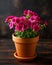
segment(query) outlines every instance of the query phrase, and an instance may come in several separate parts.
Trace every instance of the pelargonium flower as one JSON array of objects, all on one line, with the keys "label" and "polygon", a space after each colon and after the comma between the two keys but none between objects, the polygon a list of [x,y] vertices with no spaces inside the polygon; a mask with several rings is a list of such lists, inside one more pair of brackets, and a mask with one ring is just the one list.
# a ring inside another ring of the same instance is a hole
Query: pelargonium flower
[{"label": "pelargonium flower", "polygon": [[13,17],[11,20],[11,21],[15,26],[17,18],[18,17]]},{"label": "pelargonium flower", "polygon": [[33,29],[33,26],[39,24],[36,22],[32,22],[30,28]]},{"label": "pelargonium flower", "polygon": [[8,16],[5,21],[6,22],[10,22],[10,20],[15,16]]},{"label": "pelargonium flower", "polygon": [[[5,21],[6,23],[9,23],[9,28],[12,29],[14,27],[15,28],[15,33],[17,31],[18,33],[20,32],[21,33],[21,32],[24,32],[26,34],[26,32],[28,33],[27,36],[30,35],[29,37],[33,37],[36,36],[38,34],[39,30],[43,30],[48,24],[46,20],[43,23],[41,19],[37,13],[30,10],[24,10],[24,12],[23,13],[24,15],[23,16],[17,17],[16,16],[8,16]],[[32,32],[36,32],[37,34],[34,33]],[[24,37],[26,37],[24,34]],[[25,32],[25,31],[27,31]],[[31,34],[30,33],[31,32]],[[33,34],[31,35],[31,34]],[[22,35],[22,34],[21,34]],[[23,36],[22,37],[23,37]]]},{"label": "pelargonium flower", "polygon": [[37,16],[34,16],[30,17],[29,21],[32,23],[37,21],[36,20]]},{"label": "pelargonium flower", "polygon": [[26,31],[29,27],[29,21],[27,19],[24,23],[24,28]]},{"label": "pelargonium flower", "polygon": [[20,22],[20,17],[17,17],[16,20],[16,24],[19,24]]},{"label": "pelargonium flower", "polygon": [[33,25],[32,29],[37,32],[40,30],[40,26],[38,25]]},{"label": "pelargonium flower", "polygon": [[12,29],[13,27],[13,22],[10,22],[9,24],[9,28]]},{"label": "pelargonium flower", "polygon": [[24,15],[26,16],[27,15],[31,16],[35,15],[36,17],[37,13],[35,12],[30,11],[32,10],[24,10]]},{"label": "pelargonium flower", "polygon": [[15,26],[15,31],[17,31],[17,30],[21,32],[25,31],[24,30],[24,25],[19,24]]},{"label": "pelargonium flower", "polygon": [[20,18],[21,19],[19,20],[24,22],[26,19],[26,17],[25,16],[21,16]]},{"label": "pelargonium flower", "polygon": [[31,16],[29,20],[32,24],[34,22],[41,23],[42,22],[39,16]]}]

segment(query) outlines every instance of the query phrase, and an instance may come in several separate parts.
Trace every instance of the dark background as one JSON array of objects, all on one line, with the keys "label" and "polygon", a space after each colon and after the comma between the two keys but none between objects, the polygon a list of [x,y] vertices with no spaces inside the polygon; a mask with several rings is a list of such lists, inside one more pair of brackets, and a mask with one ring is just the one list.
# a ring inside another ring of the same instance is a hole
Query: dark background
[{"label": "dark background", "polygon": [[8,26],[5,22],[4,22],[7,16],[11,15],[15,15],[18,16],[22,15],[23,10],[25,9],[29,9],[33,11],[36,11],[42,19],[42,20],[46,19],[48,23],[48,27],[43,31],[41,32],[40,37],[42,39],[52,39],[52,1],[50,0],[0,0],[0,38],[11,38],[11,34],[12,34],[14,30],[12,29],[11,31]]}]

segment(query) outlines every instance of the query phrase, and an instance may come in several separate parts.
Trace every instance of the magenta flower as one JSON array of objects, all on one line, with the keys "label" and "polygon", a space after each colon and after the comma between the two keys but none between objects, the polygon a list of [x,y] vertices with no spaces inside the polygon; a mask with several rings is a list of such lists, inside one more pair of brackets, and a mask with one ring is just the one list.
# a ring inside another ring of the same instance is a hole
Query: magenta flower
[{"label": "magenta flower", "polygon": [[8,20],[10,20],[15,16],[8,16],[5,21],[6,23],[11,21]]},{"label": "magenta flower", "polygon": [[17,17],[13,17],[11,21],[15,26],[16,22]]},{"label": "magenta flower", "polygon": [[25,21],[24,24],[24,28],[26,31],[29,27],[29,25],[28,21]]},{"label": "magenta flower", "polygon": [[15,31],[17,31],[17,30],[21,32],[25,31],[24,30],[24,25],[19,24],[15,26]]},{"label": "magenta flower", "polygon": [[20,22],[20,17],[17,17],[16,20],[16,24],[19,24]]},{"label": "magenta flower", "polygon": [[11,21],[9,24],[9,28],[12,29],[13,27],[13,23]]},{"label": "magenta flower", "polygon": [[34,16],[30,17],[29,21],[32,23],[37,21],[36,20],[37,16]]},{"label": "magenta flower", "polygon": [[27,15],[31,16],[35,15],[36,17],[37,13],[35,12],[30,11],[32,10],[24,10],[24,15],[26,16]]},{"label": "magenta flower", "polygon": [[20,16],[20,21],[23,21],[23,23],[26,19],[25,15],[24,17],[23,15],[21,18]]},{"label": "magenta flower", "polygon": [[[38,31],[42,29],[41,28],[43,25],[44,27],[43,28],[47,26],[48,24],[46,20],[45,19],[44,24],[41,19],[37,13],[30,10],[24,10],[23,14],[25,15],[19,17],[13,16],[8,16],[5,21],[7,23],[9,23],[9,27],[11,30],[14,26],[16,32],[17,31],[24,32],[26,29],[27,33],[29,29],[30,29],[35,32],[40,32]],[[42,26],[41,26],[41,25],[42,25]]]},{"label": "magenta flower", "polygon": [[35,16],[31,16],[29,20],[29,21],[33,23],[34,22],[41,23],[43,21],[39,18],[41,17]]},{"label": "magenta flower", "polygon": [[24,13],[22,14],[27,15],[28,14],[28,10],[24,10]]},{"label": "magenta flower", "polygon": [[33,25],[33,30],[37,32],[40,30],[40,26],[38,25]]}]

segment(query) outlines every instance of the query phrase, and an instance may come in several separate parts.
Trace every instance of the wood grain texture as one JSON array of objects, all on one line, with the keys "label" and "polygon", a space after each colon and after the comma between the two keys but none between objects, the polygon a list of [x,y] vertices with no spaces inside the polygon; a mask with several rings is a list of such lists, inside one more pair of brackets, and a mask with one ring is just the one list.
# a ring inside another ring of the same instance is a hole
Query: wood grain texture
[{"label": "wood grain texture", "polygon": [[13,54],[15,51],[15,47],[12,41],[13,40],[7,39],[1,39],[0,42],[0,64],[11,65],[16,65],[14,64],[19,65],[50,65],[48,64],[52,65],[52,41],[50,40],[45,40],[39,41],[39,42],[37,46],[37,59],[36,57],[33,61],[24,63],[25,62],[19,62],[13,55]]}]

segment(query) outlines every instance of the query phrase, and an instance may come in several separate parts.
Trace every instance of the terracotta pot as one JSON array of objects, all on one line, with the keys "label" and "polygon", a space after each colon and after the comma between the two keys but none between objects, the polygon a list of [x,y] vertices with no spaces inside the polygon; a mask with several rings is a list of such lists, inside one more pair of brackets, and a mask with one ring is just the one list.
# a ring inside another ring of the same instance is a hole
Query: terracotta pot
[{"label": "terracotta pot", "polygon": [[36,49],[37,43],[39,40],[39,36],[38,36],[34,38],[19,38],[14,36],[14,34],[12,34],[12,40],[13,40],[15,45],[16,51],[14,54],[15,57],[19,59],[32,59],[36,57]]}]

